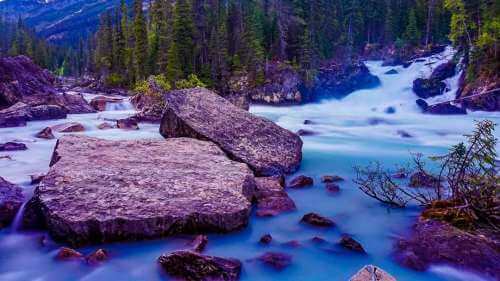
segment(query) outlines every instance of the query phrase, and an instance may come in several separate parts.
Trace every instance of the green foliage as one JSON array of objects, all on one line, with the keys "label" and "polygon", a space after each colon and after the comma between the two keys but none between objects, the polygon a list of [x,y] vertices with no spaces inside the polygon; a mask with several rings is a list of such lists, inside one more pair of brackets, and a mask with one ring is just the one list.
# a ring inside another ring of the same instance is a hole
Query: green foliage
[{"label": "green foliage", "polygon": [[195,74],[190,74],[187,79],[183,79],[176,81],[175,85],[176,87],[176,89],[186,89],[198,87],[206,87],[206,84],[201,81]]},{"label": "green foliage", "polygon": [[404,38],[408,44],[413,45],[418,45],[419,41],[420,41],[421,35],[419,30],[417,26],[417,21],[416,14],[414,9],[412,9],[409,13],[408,23],[404,34]]},{"label": "green foliage", "polygon": [[125,85],[126,81],[124,77],[118,73],[112,73],[106,77],[105,83],[107,86],[114,87],[121,87]]}]

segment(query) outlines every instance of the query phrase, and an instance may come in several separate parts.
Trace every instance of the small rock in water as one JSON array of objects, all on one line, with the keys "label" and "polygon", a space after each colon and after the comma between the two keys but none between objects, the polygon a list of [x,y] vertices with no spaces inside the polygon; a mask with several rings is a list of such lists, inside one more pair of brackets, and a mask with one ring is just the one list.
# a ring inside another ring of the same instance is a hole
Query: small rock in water
[{"label": "small rock in water", "polygon": [[302,136],[310,136],[317,135],[317,133],[313,131],[304,129],[301,129],[297,131],[297,135]]},{"label": "small rock in water", "polygon": [[340,181],[344,181],[344,178],[341,177],[336,175],[326,175],[321,177],[321,181],[324,183],[331,183]]},{"label": "small rock in water", "polygon": [[334,183],[327,183],[326,182],[325,187],[329,193],[336,194],[340,192],[340,189],[339,185],[338,185]]},{"label": "small rock in water", "polygon": [[197,235],[193,241],[191,243],[192,247],[193,245],[193,250],[200,253],[204,250],[208,242],[208,237],[205,235]]},{"label": "small rock in water", "polygon": [[0,146],[0,151],[12,151],[27,150],[27,146],[23,143],[12,142],[8,142],[6,143],[1,143]]},{"label": "small rock in water", "polygon": [[316,236],[312,238],[311,241],[317,244],[322,244],[327,242],[324,238]]},{"label": "small rock in water", "polygon": [[273,238],[272,237],[270,234],[266,234],[262,236],[259,241],[261,241],[259,242],[263,244],[267,244],[271,243]]},{"label": "small rock in water", "polygon": [[97,128],[101,130],[112,129],[113,127],[113,125],[107,122],[102,122],[104,123],[99,124]]},{"label": "small rock in water", "polygon": [[303,124],[306,125],[311,125],[316,124],[314,121],[310,120],[306,120],[308,119],[304,120]]},{"label": "small rock in water", "polygon": [[32,107],[30,111],[32,116],[32,120],[42,120],[61,119],[65,119],[67,116],[67,110],[59,106],[53,105],[41,105],[33,107]]},{"label": "small rock in water", "polygon": [[256,179],[256,187],[255,198],[257,202],[257,207],[256,216],[275,216],[285,212],[296,210],[295,204],[293,201],[284,190],[282,182],[284,177],[260,177]]},{"label": "small rock in water", "polygon": [[98,97],[94,97],[90,102],[90,106],[92,106],[95,110],[100,111],[105,111],[107,103],[118,103],[123,101],[123,99],[122,98],[112,97],[100,96],[96,96]]},{"label": "small rock in water", "polygon": [[116,121],[117,123],[117,127],[121,129],[130,130],[138,130],[139,128],[137,120],[136,120],[132,118],[127,118],[123,119],[120,119]]},{"label": "small rock in water", "polygon": [[403,130],[399,130],[398,129],[397,134],[404,138],[412,138],[413,136],[407,132]]},{"label": "small rock in water", "polygon": [[299,241],[295,240],[291,240],[291,241],[286,242],[281,245],[292,248],[296,248],[301,247],[301,243]]},{"label": "small rock in water", "polygon": [[63,261],[79,259],[85,257],[81,253],[73,249],[66,247],[61,247],[58,252],[55,258],[58,260]]},{"label": "small rock in water", "polygon": [[109,259],[109,255],[107,251],[103,249],[99,249],[89,255],[86,259],[87,263],[91,265],[97,265]]},{"label": "small rock in water", "polygon": [[396,113],[396,111],[395,107],[391,106],[389,107],[387,107],[384,112],[388,114],[392,114]]},{"label": "small rock in water", "polygon": [[69,122],[67,123],[59,124],[51,127],[51,129],[57,132],[63,133],[74,132],[80,132],[85,131],[85,129],[83,125],[77,122]]},{"label": "small rock in water", "polygon": [[353,251],[362,253],[366,253],[366,252],[363,247],[358,241],[354,240],[351,236],[345,235],[343,235],[340,240],[339,243],[339,244],[345,248]]},{"label": "small rock in water", "polygon": [[366,265],[353,276],[348,280],[351,281],[396,281],[396,279],[388,273],[381,269],[373,265]]},{"label": "small rock in water", "polygon": [[52,132],[51,128],[49,127],[47,127],[42,130],[43,131],[38,132],[35,136],[36,138],[49,139],[54,139],[55,137]]},{"label": "small rock in water", "polygon": [[216,280],[233,281],[238,280],[241,270],[241,262],[235,259],[229,259],[211,256],[207,256],[191,251],[177,251],[169,254],[165,254],[159,257],[158,261],[165,271],[174,277],[181,278],[184,280]]},{"label": "small rock in water", "polygon": [[310,177],[302,175],[300,175],[291,180],[289,184],[288,185],[289,188],[299,188],[313,185],[314,184],[314,180]]},{"label": "small rock in water", "polygon": [[260,261],[267,265],[272,267],[277,270],[282,270],[291,264],[292,260],[292,256],[288,254],[283,253],[271,252],[266,252],[258,258]]},{"label": "small rock in water", "polygon": [[410,181],[409,186],[412,187],[427,187],[431,188],[436,187],[440,185],[440,183],[439,179],[433,176],[421,171],[415,173],[410,177]]},{"label": "small rock in water", "polygon": [[393,75],[398,74],[398,71],[394,69],[392,69],[388,71],[383,74],[389,75]]},{"label": "small rock in water", "polygon": [[464,108],[453,105],[452,104],[448,102],[449,103],[441,103],[433,105],[429,105],[427,109],[426,108],[426,113],[432,114],[443,115],[466,115],[468,111]]},{"label": "small rock in water", "polygon": [[11,224],[20,208],[24,200],[24,197],[22,193],[22,188],[19,186],[9,182],[4,179],[0,176],[0,229],[5,226]]},{"label": "small rock in water", "polygon": [[429,106],[427,102],[423,99],[417,99],[416,101],[417,107],[418,105],[421,109],[421,110],[425,112],[428,108]]},{"label": "small rock in water", "polygon": [[316,213],[309,213],[305,215],[302,217],[301,222],[307,223],[314,226],[325,227],[331,227],[335,225],[334,221],[328,218],[322,216]]},{"label": "small rock in water", "polygon": [[32,174],[34,175],[30,175],[31,183],[31,185],[38,184],[42,181],[45,176],[45,174]]}]

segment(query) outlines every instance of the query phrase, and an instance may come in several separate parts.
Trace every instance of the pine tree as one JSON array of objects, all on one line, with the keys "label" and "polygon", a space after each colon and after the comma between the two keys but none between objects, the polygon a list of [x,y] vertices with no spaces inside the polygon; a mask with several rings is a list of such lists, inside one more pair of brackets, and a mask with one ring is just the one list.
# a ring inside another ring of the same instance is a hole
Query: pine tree
[{"label": "pine tree", "polygon": [[404,38],[408,44],[412,45],[416,45],[419,44],[421,36],[417,25],[417,21],[416,14],[414,9],[411,9],[409,13],[408,22],[404,36]]},{"label": "pine tree", "polygon": [[175,8],[175,12],[173,26],[173,46],[168,50],[176,54],[176,59],[170,56],[169,65],[171,63],[170,59],[178,60],[178,65],[174,65],[169,69],[180,69],[181,78],[186,78],[189,74],[193,73],[194,67],[194,27],[191,0],[177,0]]},{"label": "pine tree", "polygon": [[134,0],[134,12],[135,14],[133,26],[134,36],[134,62],[136,78],[137,80],[141,80],[145,79],[148,74],[147,64],[148,60],[148,35],[146,23],[144,15],[142,8],[143,4],[143,0]]}]

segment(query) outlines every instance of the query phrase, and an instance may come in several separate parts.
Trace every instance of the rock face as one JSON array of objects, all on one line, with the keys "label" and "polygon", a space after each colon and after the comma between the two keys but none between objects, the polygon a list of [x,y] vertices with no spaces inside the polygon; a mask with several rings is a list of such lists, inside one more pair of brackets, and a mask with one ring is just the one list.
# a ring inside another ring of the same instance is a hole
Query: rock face
[{"label": "rock face", "polygon": [[430,79],[432,79],[440,81],[447,79],[454,76],[456,72],[455,69],[456,69],[456,65],[457,64],[452,61],[448,61],[448,62],[442,64],[435,68],[432,73],[430,77]]},{"label": "rock face", "polygon": [[159,257],[158,261],[164,270],[174,277],[190,281],[206,280],[207,281],[212,280],[231,281],[238,280],[242,267],[241,262],[235,259],[228,259],[211,256],[206,256],[190,251],[178,251],[172,253],[163,255]]},{"label": "rock face", "polygon": [[497,280],[500,280],[500,272],[498,266],[498,262],[500,259],[500,250],[498,243],[487,237],[482,235],[475,235],[461,230],[446,223],[437,221],[420,218],[414,227],[413,232],[409,238],[400,240],[396,245],[396,258],[402,264],[416,270],[426,270],[430,264],[449,264],[490,276]]},{"label": "rock face", "polygon": [[266,119],[255,116],[233,105],[227,100],[204,88],[196,88],[183,90],[171,91],[164,95],[166,106],[159,132],[166,138],[189,137],[212,141],[228,154],[229,158],[248,164],[257,175],[264,176],[274,175],[292,172],[298,168],[302,157],[302,142],[298,136]]},{"label": "rock face", "polygon": [[396,279],[388,273],[383,270],[382,269],[372,265],[369,265],[365,266],[349,279],[349,281],[396,281]]},{"label": "rock face", "polygon": [[244,164],[229,160],[222,150],[212,143],[192,139],[180,138],[163,141],[111,141],[81,136],[69,135],[59,139],[53,154],[49,171],[35,191],[29,206],[39,210],[27,210],[27,213],[41,213],[51,235],[56,239],[76,245],[122,240],[144,239],[180,233],[207,232],[228,232],[245,226],[248,221],[255,184],[254,177],[251,170]]},{"label": "rock face", "polygon": [[59,106],[55,105],[41,105],[37,106],[31,107],[30,111],[32,116],[32,120],[43,120],[60,119],[64,119],[68,116],[66,110]]},{"label": "rock face", "polygon": [[54,85],[56,79],[50,72],[41,68],[36,65],[26,56],[17,56],[13,57],[0,58],[0,109],[5,109],[19,102],[21,102],[34,107],[44,105],[60,106],[65,113],[86,113],[95,112],[88,104],[81,95],[59,94]]},{"label": "rock face", "polygon": [[256,190],[255,195],[257,202],[257,216],[275,216],[282,213],[291,211],[296,210],[296,206],[292,199],[289,198],[282,185],[279,178],[271,177],[267,177],[263,178],[256,178]]},{"label": "rock face", "polygon": [[462,105],[468,109],[472,110],[491,111],[500,111],[500,81],[499,74],[497,73],[489,77],[481,77],[477,79],[473,82],[465,85],[465,77],[462,77],[462,83],[461,88],[459,92],[458,96],[461,100]]},{"label": "rock face", "polygon": [[418,97],[425,99],[436,96],[441,95],[444,91],[446,87],[445,83],[439,80],[435,79],[431,79],[417,78],[413,83],[413,90]]},{"label": "rock face", "polygon": [[23,202],[23,196],[21,187],[11,183],[0,177],[0,228],[9,225],[14,219],[17,213]]},{"label": "rock face", "polygon": [[321,67],[314,83],[313,92],[314,98],[331,97],[341,98],[356,90],[377,87],[380,83],[379,78],[371,74],[366,66],[363,62],[357,62],[346,65],[347,64],[339,64],[331,62]]},{"label": "rock face", "polygon": [[22,102],[19,102],[14,105],[6,109],[0,110],[0,128],[26,126],[27,122],[32,118],[30,111],[30,107]]}]

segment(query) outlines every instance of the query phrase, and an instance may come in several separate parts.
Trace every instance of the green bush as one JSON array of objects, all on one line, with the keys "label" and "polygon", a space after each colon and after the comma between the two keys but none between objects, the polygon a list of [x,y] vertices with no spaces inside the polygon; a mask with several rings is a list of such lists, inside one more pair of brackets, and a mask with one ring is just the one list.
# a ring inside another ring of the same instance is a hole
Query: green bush
[{"label": "green bush", "polygon": [[125,81],[124,77],[119,74],[115,73],[112,73],[106,77],[105,82],[106,85],[112,87],[118,87],[123,86]]},{"label": "green bush", "polygon": [[201,81],[195,74],[190,74],[187,79],[183,79],[176,81],[175,85],[176,87],[176,89],[186,89],[198,87],[206,87],[206,84]]}]

